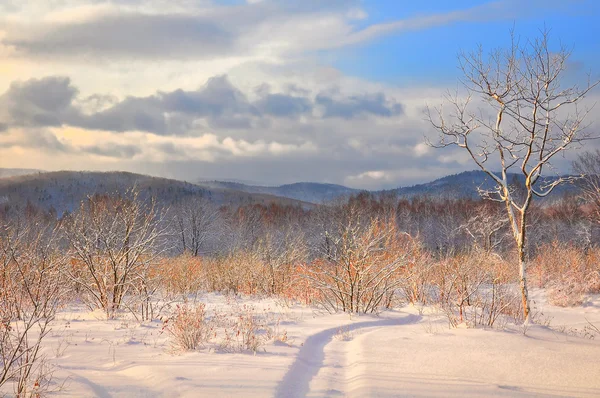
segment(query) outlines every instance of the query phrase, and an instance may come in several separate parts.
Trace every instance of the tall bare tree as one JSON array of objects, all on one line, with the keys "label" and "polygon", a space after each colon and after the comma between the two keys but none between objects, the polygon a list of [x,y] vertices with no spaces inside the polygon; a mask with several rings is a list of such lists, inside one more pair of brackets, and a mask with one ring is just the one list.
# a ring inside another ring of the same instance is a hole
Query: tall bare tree
[{"label": "tall bare tree", "polygon": [[187,252],[194,256],[198,256],[202,254],[205,245],[209,239],[217,234],[217,225],[219,221],[219,211],[217,207],[204,198],[193,197],[184,200],[173,208],[175,228],[179,239],[182,252]]},{"label": "tall bare tree", "polygon": [[[525,320],[529,320],[530,307],[528,299],[526,253],[528,215],[533,198],[546,196],[557,186],[569,179],[557,177],[550,179],[543,177],[551,168],[551,161],[564,151],[594,137],[584,123],[590,108],[582,107],[582,101],[593,87],[599,84],[588,79],[584,86],[565,86],[564,74],[571,51],[564,47],[554,50],[550,48],[549,33],[546,29],[538,38],[521,42],[511,33],[511,46],[484,54],[482,49],[459,56],[460,67],[464,77],[460,80],[467,95],[463,98],[458,91],[454,94],[448,93],[443,100],[452,109],[448,114],[442,106],[434,110],[428,109],[429,120],[439,133],[439,140],[431,144],[436,147],[459,147],[466,151],[477,166],[495,182],[495,189],[479,192],[484,196],[504,203],[518,255],[521,294]],[[511,189],[511,171],[521,174],[524,181],[522,192],[518,193]]]}]

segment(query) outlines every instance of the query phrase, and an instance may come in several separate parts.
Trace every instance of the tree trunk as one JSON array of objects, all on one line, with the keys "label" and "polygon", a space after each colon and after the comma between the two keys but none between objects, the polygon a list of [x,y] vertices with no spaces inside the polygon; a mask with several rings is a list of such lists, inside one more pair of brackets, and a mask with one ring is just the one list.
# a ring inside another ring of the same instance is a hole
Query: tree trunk
[{"label": "tree trunk", "polygon": [[525,253],[522,241],[520,242],[518,250],[519,250],[519,268],[520,284],[521,296],[523,308],[524,319],[525,323],[529,323],[530,319],[530,309],[528,293],[527,282],[526,270]]}]

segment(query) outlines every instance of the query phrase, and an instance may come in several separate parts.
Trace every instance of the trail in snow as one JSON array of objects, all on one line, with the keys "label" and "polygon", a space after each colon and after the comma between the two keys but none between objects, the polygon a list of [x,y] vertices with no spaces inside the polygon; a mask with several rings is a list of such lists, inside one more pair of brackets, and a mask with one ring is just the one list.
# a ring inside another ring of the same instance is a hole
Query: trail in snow
[{"label": "trail in snow", "polygon": [[[280,325],[287,333],[287,343],[269,343],[256,355],[215,352],[207,350],[173,354],[168,337],[161,331],[161,324],[156,322],[140,324],[127,318],[105,321],[75,305],[58,315],[53,331],[47,337],[45,352],[54,366],[57,385],[65,381],[64,388],[54,395],[73,397],[221,397],[242,396],[246,398],[281,397],[357,397],[440,396],[446,397],[483,396],[559,396],[600,397],[600,339],[591,340],[573,335],[573,329],[581,330],[590,322],[600,326],[600,296],[589,297],[581,307],[559,308],[548,305],[543,292],[533,290],[532,295],[538,310],[551,318],[553,327],[566,330],[567,334],[533,325],[525,337],[519,327],[511,326],[504,330],[449,328],[445,317],[431,308],[404,307],[400,310],[385,312],[380,318],[365,316],[349,319],[347,314],[317,316],[308,308],[297,306],[281,310],[273,300],[244,300],[256,307],[258,312],[275,310],[273,319],[282,319]],[[202,300],[215,308],[229,305],[224,296],[208,294]],[[341,328],[349,336],[337,336]]]},{"label": "trail in snow", "polygon": [[[307,338],[297,355],[295,360],[277,387],[275,396],[278,398],[289,398],[304,397],[310,394],[310,384],[313,379],[319,372],[323,366],[325,361],[325,347],[340,330],[340,326],[336,327],[330,328],[314,334]],[[409,314],[401,318],[390,318],[359,322],[341,326],[351,332],[368,328],[403,325],[418,322],[421,318],[420,316]]]}]

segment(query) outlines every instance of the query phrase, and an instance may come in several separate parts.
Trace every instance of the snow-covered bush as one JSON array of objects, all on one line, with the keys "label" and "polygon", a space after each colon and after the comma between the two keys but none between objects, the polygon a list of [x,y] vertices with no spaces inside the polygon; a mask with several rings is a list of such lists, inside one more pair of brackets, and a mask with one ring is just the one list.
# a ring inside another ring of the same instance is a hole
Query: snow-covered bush
[{"label": "snow-covered bush", "polygon": [[410,254],[406,266],[402,271],[400,282],[400,290],[402,293],[402,299],[411,304],[426,304],[432,301],[432,281],[436,267],[436,265],[431,255],[425,251],[420,242],[416,239],[407,239],[406,249]]},{"label": "snow-covered bush", "polygon": [[131,292],[133,283],[143,282],[143,278],[147,275],[147,270],[156,259],[157,243],[165,232],[160,222],[161,214],[154,201],[144,202],[139,198],[139,192],[133,189],[122,196],[94,196],[83,202],[77,211],[64,218],[63,224],[72,259],[72,265],[66,273],[75,285],[80,294],[81,299],[92,309],[102,309],[107,317],[111,317],[122,308],[123,301]]},{"label": "snow-covered bush", "polygon": [[241,250],[232,253],[207,260],[205,276],[209,290],[214,291],[237,294],[241,293],[253,295],[262,293],[261,286],[266,283],[267,276],[262,271],[262,265],[252,252]]}]

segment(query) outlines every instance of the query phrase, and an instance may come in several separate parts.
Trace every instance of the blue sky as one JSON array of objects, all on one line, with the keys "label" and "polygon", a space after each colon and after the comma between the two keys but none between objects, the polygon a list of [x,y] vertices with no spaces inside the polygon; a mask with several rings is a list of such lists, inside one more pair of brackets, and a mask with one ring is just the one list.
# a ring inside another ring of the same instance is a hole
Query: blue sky
[{"label": "blue sky", "polygon": [[[456,65],[456,57],[459,52],[472,50],[479,44],[488,49],[508,45],[509,31],[514,27],[516,34],[522,38],[533,37],[544,27],[550,28],[553,39],[573,48],[572,61],[584,63],[588,69],[598,70],[600,62],[600,2],[592,0],[570,1],[493,2],[483,1],[446,1],[440,0],[420,1],[371,0],[362,2],[369,18],[356,26],[374,23],[380,23],[432,14],[442,14],[461,9],[467,9],[496,3],[500,13],[483,16],[478,20],[456,22],[427,29],[390,34],[359,46],[338,51],[332,57],[334,65],[349,74],[392,84],[435,84],[455,81],[459,74]],[[523,8],[519,3],[530,3]]]},{"label": "blue sky", "polygon": [[[0,0],[0,167],[26,167],[50,170],[124,170],[189,180],[226,178],[277,184],[305,181],[328,182],[369,189],[391,188],[429,181],[438,177],[476,168],[462,151],[434,150],[425,144],[425,136],[432,134],[432,126],[424,121],[424,107],[439,104],[444,93],[458,86],[457,52],[474,50],[480,43],[485,50],[508,46],[511,27],[522,40],[535,37],[543,27],[550,29],[554,50],[559,42],[574,48],[563,81],[579,84],[587,71],[600,78],[600,3],[592,0],[403,1],[381,0],[68,0],[36,1]],[[555,163],[557,172],[568,172],[575,152]],[[590,95],[589,105],[600,99],[596,91]],[[599,117],[592,113],[589,121],[594,125]]]}]

